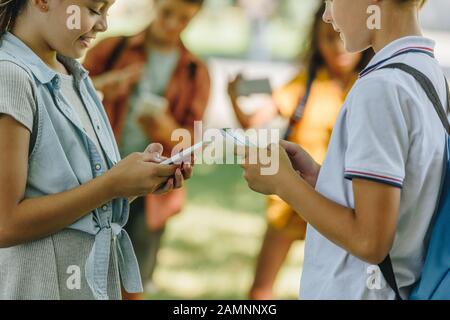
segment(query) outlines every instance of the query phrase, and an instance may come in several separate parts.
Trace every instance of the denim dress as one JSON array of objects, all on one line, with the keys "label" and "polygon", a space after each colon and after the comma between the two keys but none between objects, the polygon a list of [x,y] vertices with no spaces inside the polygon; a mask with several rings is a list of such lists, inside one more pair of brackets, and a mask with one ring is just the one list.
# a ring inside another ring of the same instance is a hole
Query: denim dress
[{"label": "denim dress", "polygon": [[[129,236],[122,228],[128,220],[129,204],[127,199],[119,198],[111,201],[94,210],[63,230],[51,236],[0,250],[0,299],[120,299],[120,283],[127,292],[142,292],[142,285],[137,262]],[[59,75],[51,69],[29,48],[19,39],[10,33],[6,33],[1,39],[0,50],[0,61],[9,61],[26,71],[32,80],[33,91],[37,107],[28,164],[28,173],[25,198],[33,198],[60,193],[78,187],[103,174],[121,159],[107,116],[85,69],[75,60],[59,55],[58,60],[63,63],[75,78],[76,85],[90,118],[102,150],[99,150],[85,132],[78,116],[61,93],[60,88],[61,80]]]}]

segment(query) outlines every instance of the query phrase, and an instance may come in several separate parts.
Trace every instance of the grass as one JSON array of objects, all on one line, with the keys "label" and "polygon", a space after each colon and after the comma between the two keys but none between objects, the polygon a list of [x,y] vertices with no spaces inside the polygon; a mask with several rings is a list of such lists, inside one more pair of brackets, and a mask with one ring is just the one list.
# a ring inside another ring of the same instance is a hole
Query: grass
[{"label": "grass", "polygon": [[[148,299],[246,299],[248,289],[252,282],[255,262],[260,246],[262,236],[265,229],[265,198],[248,189],[238,166],[227,165],[217,166],[198,165],[195,171],[195,177],[188,183],[188,204],[182,213],[171,220],[164,236],[154,280],[158,289],[157,293],[148,295]],[[275,290],[276,297],[280,299],[297,299],[302,258],[302,243],[296,243],[279,275]]]}]

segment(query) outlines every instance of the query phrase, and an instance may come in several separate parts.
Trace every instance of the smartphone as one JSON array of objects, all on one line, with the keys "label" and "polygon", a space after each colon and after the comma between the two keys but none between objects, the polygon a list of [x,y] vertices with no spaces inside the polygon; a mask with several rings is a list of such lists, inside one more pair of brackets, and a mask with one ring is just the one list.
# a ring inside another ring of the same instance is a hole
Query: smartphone
[{"label": "smartphone", "polygon": [[256,148],[257,146],[246,139],[247,138],[243,135],[238,134],[235,129],[225,128],[221,129],[220,130],[221,133],[225,139],[228,139],[234,143],[235,145],[243,147],[254,147]]},{"label": "smartphone", "polygon": [[272,95],[272,89],[269,78],[262,78],[260,79],[253,79],[249,80],[243,79],[239,80],[236,85],[236,92],[238,96],[249,96],[253,94],[265,94]]},{"label": "smartphone", "polygon": [[166,165],[181,164],[184,158],[185,159],[190,158],[196,151],[200,150],[209,145],[213,141],[203,141],[194,145],[189,148],[184,150],[168,159],[163,161],[161,164]]}]

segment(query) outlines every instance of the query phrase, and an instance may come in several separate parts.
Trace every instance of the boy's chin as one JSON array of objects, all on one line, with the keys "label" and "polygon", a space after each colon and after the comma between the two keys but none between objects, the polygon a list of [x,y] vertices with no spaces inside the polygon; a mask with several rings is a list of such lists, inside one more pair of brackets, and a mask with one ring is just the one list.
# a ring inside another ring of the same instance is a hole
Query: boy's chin
[{"label": "boy's chin", "polygon": [[344,46],[346,51],[353,54],[362,52],[368,48],[370,46],[359,43],[353,43],[349,41],[348,41],[344,38],[343,37]]}]

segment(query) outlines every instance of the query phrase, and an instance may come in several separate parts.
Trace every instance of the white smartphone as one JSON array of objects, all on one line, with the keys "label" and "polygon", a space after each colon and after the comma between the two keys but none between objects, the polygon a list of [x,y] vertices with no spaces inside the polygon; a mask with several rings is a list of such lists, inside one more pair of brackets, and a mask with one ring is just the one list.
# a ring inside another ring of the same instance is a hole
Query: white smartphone
[{"label": "white smartphone", "polygon": [[238,96],[249,96],[253,94],[265,94],[272,95],[272,89],[269,78],[263,78],[261,79],[248,79],[250,80],[243,79],[239,80],[236,85],[236,92]]},{"label": "white smartphone", "polygon": [[256,148],[257,146],[249,141],[248,140],[244,135],[237,134],[236,130],[228,128],[222,128],[224,129],[220,129],[221,134],[223,135],[225,139],[228,139],[232,141],[235,145],[243,147],[254,147]]},{"label": "white smartphone", "polygon": [[203,141],[194,145],[189,148],[184,150],[168,159],[161,162],[161,164],[166,165],[180,164],[184,161],[183,160],[191,157],[191,155],[209,145],[213,141]]}]

